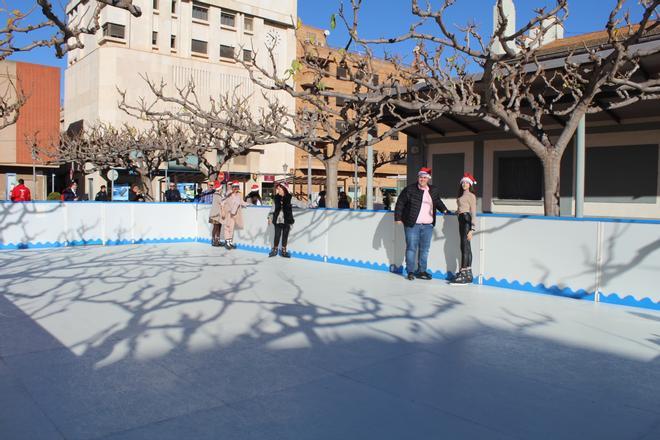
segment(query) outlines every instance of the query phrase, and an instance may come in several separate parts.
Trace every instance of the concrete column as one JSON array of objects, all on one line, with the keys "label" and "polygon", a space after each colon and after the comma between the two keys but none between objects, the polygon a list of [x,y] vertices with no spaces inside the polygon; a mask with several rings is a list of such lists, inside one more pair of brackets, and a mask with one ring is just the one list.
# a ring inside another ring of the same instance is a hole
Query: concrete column
[{"label": "concrete column", "polygon": [[477,204],[477,212],[483,212],[482,205],[483,192],[484,184],[483,180],[484,176],[484,140],[476,140],[473,145],[473,161],[474,165],[473,174],[477,182],[476,188]]},{"label": "concrete column", "polygon": [[585,163],[586,149],[585,145],[586,137],[586,118],[584,115],[580,121],[577,129],[576,138],[576,178],[575,182],[576,214],[578,218],[583,217],[584,211],[584,199],[585,177]]},{"label": "concrete column", "polygon": [[373,188],[374,159],[373,156],[373,145],[369,145],[367,148],[367,177],[366,200],[366,208],[369,210],[373,210],[374,205]]}]

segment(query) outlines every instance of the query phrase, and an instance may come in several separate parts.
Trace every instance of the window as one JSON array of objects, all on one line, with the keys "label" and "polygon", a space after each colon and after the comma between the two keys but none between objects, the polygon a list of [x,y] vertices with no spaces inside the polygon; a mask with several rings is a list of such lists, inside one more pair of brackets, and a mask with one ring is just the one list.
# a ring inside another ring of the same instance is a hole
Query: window
[{"label": "window", "polygon": [[249,63],[253,61],[253,55],[252,51],[247,49],[243,49],[243,61]]},{"label": "window", "polygon": [[341,107],[345,105],[347,101],[347,100],[341,97],[336,97],[336,106]]},{"label": "window", "polygon": [[397,164],[407,164],[407,154],[400,152],[390,152],[389,154],[389,158],[392,162],[390,163]]},{"label": "window", "polygon": [[338,66],[337,69],[336,73],[336,77],[339,79],[346,79],[348,76],[348,69],[344,66]]},{"label": "window", "polygon": [[172,0],[171,3],[171,12],[172,14],[176,14],[177,12],[177,0]]},{"label": "window", "polygon": [[222,12],[221,15],[221,25],[223,26],[235,28],[235,14],[226,12]]},{"label": "window", "polygon": [[585,173],[585,200],[595,202],[615,202],[656,203],[658,175],[658,162],[659,150],[657,144],[651,145],[628,145],[601,147],[595,146],[586,149]]},{"label": "window", "polygon": [[348,123],[346,121],[340,120],[336,120],[335,123],[335,127],[336,131],[341,133],[346,131],[348,127]]},{"label": "window", "polygon": [[521,200],[541,200],[543,193],[543,171],[541,161],[531,153],[524,152],[496,152],[497,179],[496,180],[497,187],[496,194],[498,199]]},{"label": "window", "polygon": [[207,54],[207,45],[208,43],[204,41],[198,40],[193,39],[192,42],[191,48],[192,52],[204,54]]},{"label": "window", "polygon": [[220,56],[221,58],[225,58],[234,59],[234,47],[230,46],[222,45],[220,47]]},{"label": "window", "polygon": [[374,74],[372,77],[372,84],[376,86],[379,85],[379,76],[378,74]]},{"label": "window", "polygon": [[399,139],[399,133],[397,133],[399,132],[395,133],[391,135],[390,134],[390,139],[394,141],[400,140]]},{"label": "window", "polygon": [[208,6],[200,3],[193,3],[192,10],[192,17],[195,19],[203,20],[204,21],[208,21],[208,13],[209,9]]},{"label": "window", "polygon": [[176,49],[176,35],[171,35],[170,40],[170,45],[171,49]]},{"label": "window", "polygon": [[253,17],[249,16],[245,16],[244,19],[244,31],[247,33],[252,33],[254,28],[254,21]]},{"label": "window", "polygon": [[154,11],[157,11],[159,8],[159,0],[153,0],[152,3],[152,7]]},{"label": "window", "polygon": [[112,23],[105,23],[103,26],[103,37],[109,37],[121,39],[125,39],[125,26],[123,25]]},{"label": "window", "polygon": [[158,44],[158,32],[154,31],[152,31],[152,45],[155,46]]}]

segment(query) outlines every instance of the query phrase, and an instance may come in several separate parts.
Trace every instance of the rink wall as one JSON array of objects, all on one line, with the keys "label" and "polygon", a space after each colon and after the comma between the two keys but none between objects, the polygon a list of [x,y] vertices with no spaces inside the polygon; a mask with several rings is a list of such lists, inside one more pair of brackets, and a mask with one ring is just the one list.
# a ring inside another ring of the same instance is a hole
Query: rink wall
[{"label": "rink wall", "polygon": [[[479,215],[479,226],[472,242],[475,283],[537,293],[660,310],[660,288],[655,280],[660,272],[660,221],[596,218],[582,219],[493,214]],[[18,204],[4,203],[0,204],[0,249],[42,248],[84,245],[111,245],[141,243],[209,242],[210,230],[208,219],[209,205],[153,203],[82,203],[35,202]],[[401,273],[404,262],[405,242],[402,227],[394,224],[392,212],[382,211],[310,209],[294,211],[296,221],[290,236],[289,249],[294,257],[383,271]],[[439,216],[429,257],[429,268],[436,278],[446,278],[457,270],[460,257],[457,220],[455,216]],[[245,228],[236,231],[235,241],[241,249],[264,253],[270,250],[274,229],[267,224],[268,207],[254,207],[244,211]]]}]

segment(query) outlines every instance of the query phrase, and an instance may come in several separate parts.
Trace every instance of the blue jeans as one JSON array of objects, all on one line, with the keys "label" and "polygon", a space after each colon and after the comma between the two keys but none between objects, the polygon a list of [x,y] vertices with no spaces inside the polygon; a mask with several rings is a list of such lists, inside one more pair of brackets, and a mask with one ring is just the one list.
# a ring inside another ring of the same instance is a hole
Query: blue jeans
[{"label": "blue jeans", "polygon": [[406,242],[406,269],[407,273],[421,273],[426,272],[428,256],[433,233],[433,225],[429,224],[425,225],[421,224],[417,224],[411,227],[404,227]]}]

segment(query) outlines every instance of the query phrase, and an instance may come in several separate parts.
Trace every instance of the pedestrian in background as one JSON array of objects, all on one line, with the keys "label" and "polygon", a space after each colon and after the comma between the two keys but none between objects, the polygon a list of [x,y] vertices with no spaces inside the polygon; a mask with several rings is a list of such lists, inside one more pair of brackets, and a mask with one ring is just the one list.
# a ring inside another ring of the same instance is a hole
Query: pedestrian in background
[{"label": "pedestrian in background", "polygon": [[145,198],[138,186],[139,185],[133,184],[129,193],[129,201],[132,202],[145,202]]},{"label": "pedestrian in background", "polygon": [[77,192],[77,184],[75,181],[71,183],[69,187],[64,190],[62,194],[62,200],[65,201],[78,201],[80,200],[79,196]]},{"label": "pedestrian in background", "polygon": [[106,202],[110,200],[110,198],[105,185],[101,185],[100,190],[96,195],[95,197],[95,201]]},{"label": "pedestrian in background", "polygon": [[18,179],[18,184],[12,189],[11,193],[10,198],[12,202],[26,202],[31,201],[31,193],[28,187],[24,183],[24,179]]},{"label": "pedestrian in background", "polygon": [[181,195],[174,182],[170,182],[169,185],[169,189],[165,191],[165,198],[166,202],[180,202],[181,200]]},{"label": "pedestrian in background", "polygon": [[346,193],[342,191],[339,195],[338,206],[339,209],[350,209],[350,201]]},{"label": "pedestrian in background", "polygon": [[254,206],[259,206],[263,205],[261,197],[259,193],[259,185],[255,184],[251,185],[251,189],[250,193],[246,196],[245,201],[249,203]]}]

